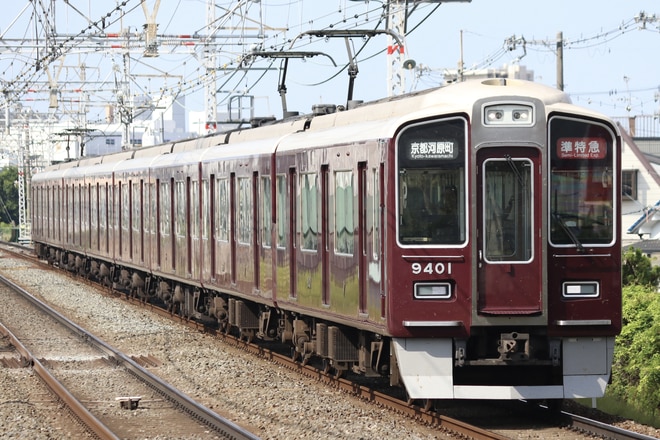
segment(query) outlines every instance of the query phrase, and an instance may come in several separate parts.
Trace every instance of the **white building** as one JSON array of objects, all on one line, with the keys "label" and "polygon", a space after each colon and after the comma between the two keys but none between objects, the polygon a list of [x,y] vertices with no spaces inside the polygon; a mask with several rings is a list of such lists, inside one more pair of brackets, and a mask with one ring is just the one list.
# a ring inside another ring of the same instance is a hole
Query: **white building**
[{"label": "white building", "polygon": [[524,66],[518,64],[508,65],[505,64],[502,68],[493,68],[473,70],[468,69],[460,73],[457,69],[448,69],[443,72],[444,79],[446,83],[457,82],[461,76],[464,80],[471,79],[481,79],[500,78],[517,79],[530,81],[534,81],[534,70],[529,70]]},{"label": "white building", "polygon": [[660,157],[647,154],[641,151],[635,142],[624,129],[621,129],[624,142],[622,153],[622,183],[623,189],[622,208],[622,236],[623,243],[651,239],[660,239]]}]

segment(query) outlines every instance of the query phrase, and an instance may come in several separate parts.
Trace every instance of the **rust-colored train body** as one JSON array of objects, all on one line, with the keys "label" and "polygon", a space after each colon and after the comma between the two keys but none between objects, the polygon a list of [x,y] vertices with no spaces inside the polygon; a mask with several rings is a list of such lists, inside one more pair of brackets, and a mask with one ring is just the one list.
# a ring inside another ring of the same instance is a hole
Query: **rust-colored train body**
[{"label": "rust-colored train body", "polygon": [[523,81],[492,80],[464,83],[366,104],[350,110],[298,117],[260,127],[56,165],[34,176],[31,187],[33,240],[39,256],[82,275],[95,277],[127,293],[160,301],[187,317],[213,320],[248,337],[290,342],[302,360],[317,356],[335,371],[390,376],[391,384],[404,386],[413,399],[553,399],[602,396],[610,374],[614,339],[621,327],[620,136],[610,119],[571,104],[564,92]]}]

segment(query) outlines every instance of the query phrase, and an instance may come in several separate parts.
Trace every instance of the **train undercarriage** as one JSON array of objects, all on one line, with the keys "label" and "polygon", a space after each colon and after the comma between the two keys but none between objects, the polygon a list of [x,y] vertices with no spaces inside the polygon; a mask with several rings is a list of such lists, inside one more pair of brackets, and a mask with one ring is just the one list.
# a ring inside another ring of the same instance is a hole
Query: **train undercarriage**
[{"label": "train undercarriage", "polygon": [[[227,293],[153,276],[137,269],[113,265],[108,262],[37,244],[37,254],[50,263],[116,291],[160,306],[175,314],[209,324],[217,325],[219,331],[230,332],[246,341],[260,340],[286,347],[292,358],[303,364],[313,363],[337,377],[352,373],[374,378],[389,378],[389,385],[405,388],[411,399],[421,399],[411,394],[409,380],[416,381],[425,374],[432,385],[445,384],[431,395],[442,398],[483,398],[490,389],[508,390],[527,390],[542,389],[540,393],[532,391],[531,396],[551,394],[553,399],[562,399],[567,378],[565,368],[565,341],[548,339],[542,330],[497,328],[475,329],[468,340],[435,338],[427,339],[396,339],[311,316],[282,309]],[[431,372],[418,371],[414,365],[434,365]],[[428,385],[425,390],[418,390],[424,401],[438,398],[426,396]],[[492,397],[508,399],[510,391]],[[605,376],[600,373],[593,378],[600,383]],[[461,390],[471,397],[459,397],[456,390]],[[581,381],[584,377],[577,375],[570,379]],[[579,352],[580,346],[572,352]]]},{"label": "train undercarriage", "polygon": [[156,304],[177,315],[217,326],[220,331],[233,333],[249,343],[255,339],[287,345],[293,359],[305,364],[318,360],[325,371],[340,377],[349,372],[369,377],[387,377],[390,370],[390,347],[380,335],[294,312],[283,310],[229,294],[167,279],[158,277],[136,269],[114,265],[106,261],[87,257],[36,243],[36,253],[49,263],[123,294]]}]

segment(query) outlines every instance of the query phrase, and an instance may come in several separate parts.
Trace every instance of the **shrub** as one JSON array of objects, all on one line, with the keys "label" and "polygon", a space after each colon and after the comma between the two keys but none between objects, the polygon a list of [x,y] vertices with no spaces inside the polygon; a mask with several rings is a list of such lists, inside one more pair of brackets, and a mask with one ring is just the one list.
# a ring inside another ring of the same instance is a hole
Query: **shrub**
[{"label": "shrub", "polygon": [[623,329],[617,340],[613,370],[613,379],[610,391],[639,409],[651,415],[659,415],[660,411],[660,294],[652,286],[631,285],[623,288]]}]

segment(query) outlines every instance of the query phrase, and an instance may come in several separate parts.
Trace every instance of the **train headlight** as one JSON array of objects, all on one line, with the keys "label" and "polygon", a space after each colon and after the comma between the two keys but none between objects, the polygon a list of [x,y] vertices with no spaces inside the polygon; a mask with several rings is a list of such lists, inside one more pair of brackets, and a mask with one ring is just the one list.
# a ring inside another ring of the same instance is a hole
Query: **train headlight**
[{"label": "train headlight", "polygon": [[490,105],[484,107],[484,124],[490,126],[508,126],[512,125],[517,126],[530,126],[534,124],[534,108],[528,105],[512,104],[500,104],[498,105]]},{"label": "train headlight", "polygon": [[451,297],[452,291],[450,283],[415,283],[414,288],[414,297],[417,299],[447,299]]},{"label": "train headlight", "polygon": [[599,296],[599,283],[595,281],[589,281],[587,282],[564,282],[562,286],[562,296],[565,298],[594,298]]}]

